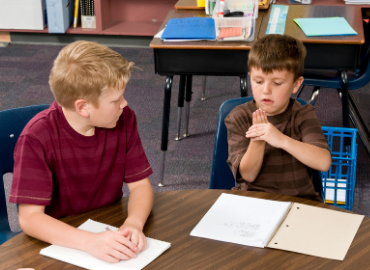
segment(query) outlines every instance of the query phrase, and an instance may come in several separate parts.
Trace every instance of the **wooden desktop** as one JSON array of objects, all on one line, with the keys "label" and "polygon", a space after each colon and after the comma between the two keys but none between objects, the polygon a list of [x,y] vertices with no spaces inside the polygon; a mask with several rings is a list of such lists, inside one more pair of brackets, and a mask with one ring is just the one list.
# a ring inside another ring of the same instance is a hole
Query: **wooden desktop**
[{"label": "wooden desktop", "polygon": [[[369,255],[370,249],[370,219],[365,217],[349,249],[344,261],[332,260],[285,251],[276,249],[258,248],[196,237],[190,236],[190,232],[223,192],[244,196],[282,201],[292,201],[340,211],[348,211],[321,203],[293,197],[259,192],[254,192],[222,190],[209,190],[186,190],[155,193],[154,205],[152,211],[144,228],[144,233],[149,237],[169,242],[171,246],[168,250],[148,265],[145,269],[181,270],[196,269],[323,269],[366,269],[370,263]],[[32,267],[38,270],[47,269],[81,269],[75,266],[40,255],[40,250],[50,245],[21,233],[0,246],[0,269],[17,269],[21,267]],[[117,227],[121,225],[127,216],[127,205],[128,199],[127,196],[112,206],[98,209],[88,213],[72,217],[62,218],[63,221],[75,227],[90,219],[112,225]]]}]

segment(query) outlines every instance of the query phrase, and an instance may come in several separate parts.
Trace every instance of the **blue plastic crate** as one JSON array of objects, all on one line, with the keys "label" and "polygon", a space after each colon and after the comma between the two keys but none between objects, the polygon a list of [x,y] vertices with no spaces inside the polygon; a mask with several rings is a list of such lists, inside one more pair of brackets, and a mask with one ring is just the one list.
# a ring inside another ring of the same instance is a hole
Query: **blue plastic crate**
[{"label": "blue plastic crate", "polygon": [[323,187],[323,200],[325,203],[334,205],[345,209],[352,210],[353,198],[356,176],[357,150],[357,145],[356,141],[357,129],[351,128],[328,127],[324,126],[322,130],[328,142],[332,156],[332,164],[328,172],[321,172],[321,175]]}]

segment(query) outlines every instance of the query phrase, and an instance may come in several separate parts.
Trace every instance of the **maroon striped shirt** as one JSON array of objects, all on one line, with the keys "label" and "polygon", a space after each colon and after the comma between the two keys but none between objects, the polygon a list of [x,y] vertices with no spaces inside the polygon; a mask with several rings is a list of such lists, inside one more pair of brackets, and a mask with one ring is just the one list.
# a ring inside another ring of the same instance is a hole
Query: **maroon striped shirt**
[{"label": "maroon striped shirt", "polygon": [[[238,184],[240,189],[256,191],[261,191],[299,197],[304,197],[316,200],[320,200],[314,189],[311,178],[309,174],[308,167],[294,157],[283,149],[275,148],[266,143],[262,166],[261,169],[254,182],[248,182],[242,179],[239,172],[239,165],[244,154],[247,150],[251,139],[245,137],[245,133],[253,123],[252,114],[256,109],[254,101],[250,101],[235,108],[225,119],[225,124],[228,130],[228,144],[229,156],[227,161]],[[280,114],[273,116],[268,116],[268,120],[282,133],[296,140],[323,148],[328,149],[327,141],[321,130],[321,127],[315,113],[314,108],[310,105],[303,106],[297,101],[292,98],[286,110]]]},{"label": "maroon striped shirt", "polygon": [[76,132],[68,123],[59,105],[55,101],[48,109],[38,114],[26,125],[17,142],[14,154],[15,161],[12,187],[9,202],[39,205],[46,205],[45,213],[56,218],[83,213],[95,209],[112,204],[123,196],[122,190],[123,182],[129,183],[141,180],[153,173],[144,151],[138,133],[135,113],[129,107],[125,107],[114,129],[95,128],[94,136],[84,136]]}]

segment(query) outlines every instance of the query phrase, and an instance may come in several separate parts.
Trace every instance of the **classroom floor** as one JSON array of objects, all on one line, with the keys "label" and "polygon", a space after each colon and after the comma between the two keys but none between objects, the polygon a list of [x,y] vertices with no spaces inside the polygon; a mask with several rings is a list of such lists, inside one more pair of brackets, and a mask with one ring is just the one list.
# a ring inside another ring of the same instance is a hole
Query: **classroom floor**
[{"label": "classroom floor", "polygon": [[[135,62],[137,68],[133,72],[125,93],[129,106],[136,112],[141,139],[148,158],[154,172],[150,179],[156,192],[183,189],[204,189],[208,188],[213,150],[214,138],[218,109],[223,101],[240,96],[239,83],[239,77],[207,77],[206,100],[201,102],[201,76],[194,76],[189,129],[190,137],[179,141],[174,141],[176,133],[177,109],[177,99],[179,76],[174,76],[171,105],[169,143],[166,160],[165,175],[165,182],[166,186],[161,188],[157,186],[159,180],[160,146],[162,119],[162,113],[165,77],[154,74],[154,65],[153,50],[148,48],[112,48],[124,56],[127,60]],[[12,108],[53,102],[53,98],[48,85],[48,78],[53,61],[62,47],[55,45],[29,45],[11,44],[4,48],[0,48],[0,111]],[[358,140],[357,178],[354,199],[353,210],[370,217],[370,160],[360,140]],[[315,105],[317,115],[322,125],[327,126],[341,126],[341,103],[336,89],[322,89]],[[354,92],[366,119],[370,122],[370,110],[367,104],[370,104],[370,85]],[[301,97],[308,100],[312,89],[307,87]]]}]

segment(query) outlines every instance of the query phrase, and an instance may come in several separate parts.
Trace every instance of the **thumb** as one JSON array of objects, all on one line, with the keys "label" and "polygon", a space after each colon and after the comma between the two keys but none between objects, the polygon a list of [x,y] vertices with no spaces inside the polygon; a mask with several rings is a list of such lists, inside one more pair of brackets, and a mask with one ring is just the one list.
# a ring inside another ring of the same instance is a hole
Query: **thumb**
[{"label": "thumb", "polygon": [[122,236],[127,237],[131,234],[131,230],[129,228],[125,228],[125,229],[118,231]]}]

